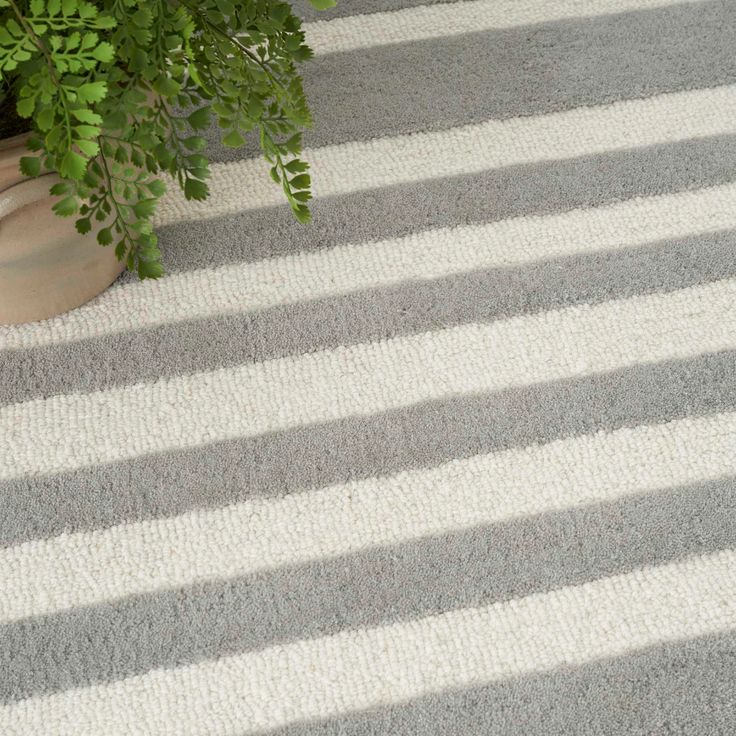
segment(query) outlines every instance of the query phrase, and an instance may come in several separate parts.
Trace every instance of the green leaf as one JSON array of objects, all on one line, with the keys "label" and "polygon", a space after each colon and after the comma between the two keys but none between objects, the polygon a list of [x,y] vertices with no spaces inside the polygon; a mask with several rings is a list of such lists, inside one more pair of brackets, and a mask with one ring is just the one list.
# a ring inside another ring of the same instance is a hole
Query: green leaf
[{"label": "green leaf", "polygon": [[62,217],[70,216],[76,213],[78,209],[78,203],[76,197],[72,196],[68,196],[53,205],[52,210],[58,215]]},{"label": "green leaf", "polygon": [[99,146],[96,141],[83,139],[81,139],[76,141],[77,147],[86,155],[90,157],[96,156],[99,152]]},{"label": "green leaf", "polygon": [[137,241],[139,252],[144,259],[153,260],[157,259],[160,255],[160,251],[157,247],[157,243],[158,239],[156,235],[150,232],[146,232]]},{"label": "green leaf", "polygon": [[26,176],[31,177],[35,177],[40,174],[41,164],[41,159],[37,157],[24,156],[20,158],[20,171]]},{"label": "green leaf", "polygon": [[32,97],[26,97],[18,100],[16,107],[18,114],[23,118],[29,118],[33,114],[35,107],[36,100]]},{"label": "green leaf", "polygon": [[204,182],[194,179],[188,179],[185,181],[184,192],[186,199],[191,200],[205,200],[209,193],[208,187]]},{"label": "green leaf", "polygon": [[63,16],[68,16],[73,14],[77,11],[78,4],[77,0],[61,0],[61,7]]},{"label": "green leaf", "polygon": [[161,145],[155,147],[153,154],[155,155],[156,159],[162,168],[167,168],[173,159],[173,153],[163,144],[159,144]]},{"label": "green leaf", "polygon": [[[207,168],[209,165],[209,161],[207,157],[201,154],[194,153],[187,155],[187,164],[193,168],[195,167],[200,168]],[[199,178],[204,178],[202,177],[196,177]]]},{"label": "green leaf", "polygon": [[101,81],[96,81],[83,84],[76,88],[75,91],[80,102],[87,103],[93,102],[98,102],[105,98],[107,94],[107,86],[105,82]]},{"label": "green leaf", "polygon": [[287,150],[294,155],[298,155],[301,151],[302,143],[302,138],[301,133],[296,133],[287,140],[284,145]]},{"label": "green leaf", "polygon": [[109,132],[112,131],[120,130],[126,127],[128,121],[125,113],[120,110],[113,110],[105,115],[103,125]]},{"label": "green leaf", "polygon": [[166,186],[160,179],[154,179],[146,183],[146,185],[151,194],[156,197],[161,197],[166,191]]},{"label": "green leaf", "polygon": [[259,119],[263,112],[263,106],[260,99],[255,95],[250,98],[248,103],[247,110],[249,116],[254,119]]},{"label": "green leaf", "polygon": [[7,28],[13,36],[17,38],[21,38],[24,34],[24,33],[17,21],[11,17],[4,21]]},{"label": "green leaf", "polygon": [[180,90],[180,84],[169,77],[165,76],[160,76],[154,81],[153,86],[154,90],[160,95],[168,98],[176,96]]},{"label": "green leaf", "polygon": [[238,130],[232,130],[226,135],[222,138],[222,142],[225,146],[229,147],[236,148],[243,145],[245,141],[243,137]]},{"label": "green leaf", "polygon": [[93,48],[97,46],[99,39],[98,33],[92,32],[86,32],[83,36],[81,42],[81,49],[88,50]]},{"label": "green leaf", "polygon": [[111,228],[107,227],[100,230],[97,235],[97,241],[99,244],[104,246],[112,243],[113,237]]},{"label": "green leaf", "polygon": [[211,172],[208,168],[193,167],[189,167],[189,172],[192,178],[203,180],[209,177]]},{"label": "green leaf", "polygon": [[71,109],[70,111],[71,115],[81,122],[93,125],[98,125],[102,124],[102,117],[88,108],[82,108],[78,109]]},{"label": "green leaf", "polygon": [[[63,125],[54,125],[48,133],[45,139],[45,147],[47,151],[54,151],[59,148],[59,144],[62,139],[62,135],[65,139],[67,131]],[[40,114],[35,118],[38,123],[40,119]]]},{"label": "green leaf", "polygon": [[154,214],[158,200],[155,198],[147,198],[139,201],[132,205],[136,216],[140,218],[149,218]]},{"label": "green leaf", "polygon": [[230,116],[234,112],[232,107],[221,102],[214,102],[212,106],[213,111],[220,117],[226,117]]},{"label": "green leaf", "polygon": [[26,142],[26,147],[30,150],[35,152],[43,149],[43,140],[39,136],[34,133],[32,133]]},{"label": "green leaf", "polygon": [[304,205],[300,205],[292,208],[295,215],[298,221],[304,224],[310,222],[311,218],[311,213],[309,209]]},{"label": "green leaf", "polygon": [[51,186],[49,190],[50,195],[55,196],[60,196],[65,194],[69,192],[71,188],[70,184],[66,182],[58,182]]},{"label": "green leaf", "polygon": [[112,61],[115,55],[113,46],[107,42],[101,42],[92,52],[92,56],[99,61],[104,63],[108,63]]},{"label": "green leaf", "polygon": [[141,279],[151,278],[154,279],[160,278],[164,273],[163,266],[160,261],[149,261],[139,260],[137,266],[137,273]]},{"label": "green leaf", "polygon": [[205,106],[191,113],[187,118],[189,125],[195,130],[199,130],[206,129],[210,123],[210,110],[209,106]]},{"label": "green leaf", "polygon": [[79,0],[78,5],[78,13],[80,17],[84,19],[89,19],[97,17],[97,8],[91,3],[84,0]]},{"label": "green leaf", "polygon": [[141,7],[138,11],[130,16],[130,20],[137,26],[141,28],[146,28],[150,26],[153,21],[153,18],[150,10],[145,7]]},{"label": "green leaf", "polygon": [[128,248],[127,247],[126,241],[123,239],[118,242],[115,248],[115,254],[118,261],[124,261]]},{"label": "green leaf", "polygon": [[81,34],[76,30],[67,37],[65,46],[67,52],[74,50],[80,45],[81,41]]},{"label": "green leaf", "polygon": [[297,173],[301,173],[306,171],[309,169],[309,165],[299,159],[294,159],[286,164],[285,167],[288,172],[296,174]]},{"label": "green leaf", "polygon": [[286,18],[290,13],[290,7],[285,3],[279,3],[272,6],[270,10],[270,18],[278,24],[282,24]]},{"label": "green leaf", "polygon": [[86,234],[90,232],[92,227],[90,218],[81,218],[76,221],[75,226],[77,231],[81,234]]},{"label": "green leaf", "polygon": [[192,136],[182,140],[183,145],[189,150],[194,151],[203,150],[206,146],[206,141],[203,137],[197,136]]},{"label": "green leaf", "polygon": [[109,29],[114,28],[117,24],[116,19],[111,15],[99,15],[96,21],[96,27],[100,29]]},{"label": "green leaf", "polygon": [[59,174],[63,177],[78,180],[82,179],[87,167],[87,160],[73,151],[67,151],[63,158],[59,167]]},{"label": "green leaf", "polygon": [[290,183],[291,187],[295,189],[305,189],[309,187],[311,183],[311,178],[309,174],[302,174],[291,178]]},{"label": "green leaf", "polygon": [[314,57],[314,53],[310,47],[306,45],[301,45],[296,51],[292,52],[292,55],[295,60],[301,62],[306,61]]},{"label": "green leaf", "polygon": [[96,138],[100,133],[100,129],[98,126],[90,125],[77,125],[74,129],[75,136],[77,139],[81,138],[85,139],[89,139]]},{"label": "green leaf", "polygon": [[302,34],[295,34],[287,37],[286,44],[287,49],[292,52],[297,50],[301,45],[304,39]]}]

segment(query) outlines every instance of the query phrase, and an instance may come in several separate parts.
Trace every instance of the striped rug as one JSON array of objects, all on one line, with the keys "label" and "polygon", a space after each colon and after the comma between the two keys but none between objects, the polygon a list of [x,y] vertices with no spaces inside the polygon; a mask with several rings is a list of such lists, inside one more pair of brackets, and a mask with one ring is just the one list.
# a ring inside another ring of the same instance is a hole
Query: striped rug
[{"label": "striped rug", "polygon": [[734,734],[736,723],[736,4],[731,0],[470,0],[452,3],[405,0],[345,0],[328,15],[303,10],[317,56],[304,73],[317,124],[308,141],[317,194],[311,227],[296,224],[252,148],[233,152],[214,145],[213,197],[201,204],[170,195],[160,212],[159,227],[170,275],[156,283],[123,278],[97,300],[61,318],[0,330],[0,735],[5,736],[173,736],[568,735]]}]

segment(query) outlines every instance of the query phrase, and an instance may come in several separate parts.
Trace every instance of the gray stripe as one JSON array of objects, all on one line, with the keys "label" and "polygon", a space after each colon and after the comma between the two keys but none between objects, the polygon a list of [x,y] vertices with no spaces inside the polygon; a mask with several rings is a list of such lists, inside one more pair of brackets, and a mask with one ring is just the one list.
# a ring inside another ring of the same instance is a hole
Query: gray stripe
[{"label": "gray stripe", "polygon": [[405,736],[595,736],[733,736],[736,707],[736,633],[727,633],[660,645],[622,657],[464,690],[440,693],[393,707],[352,714],[326,722],[301,724],[268,732],[269,736],[386,736],[390,733]]},{"label": "gray stripe", "polygon": [[167,267],[171,272],[248,261],[341,244],[385,239],[433,228],[494,221],[517,216],[565,211],[582,207],[593,207],[624,199],[695,188],[733,181],[736,176],[736,136],[722,136],[553,162],[510,167],[471,175],[428,180],[336,197],[317,199],[313,205],[314,221],[308,227],[296,223],[288,207],[277,207],[234,214],[201,222],[188,222],[161,228],[159,233]]},{"label": "gray stripe", "polygon": [[702,554],[736,546],[736,477],[720,481],[468,530],[234,580],[219,581],[29,620],[0,627],[0,701],[17,700],[34,695],[117,679],[161,667],[171,667],[264,647],[274,643],[320,636],[351,628],[369,627],[523,596],[697,554]]},{"label": "gray stripe", "polygon": [[[366,49],[316,58],[304,66],[305,87],[316,123],[305,139],[308,145],[315,146],[422,131],[443,129],[484,120],[543,114],[561,110],[731,82],[736,75],[736,5],[729,0],[678,5],[658,9],[462,35]],[[210,134],[212,160],[223,161],[258,155],[257,139],[242,149],[228,149],[219,144],[221,129],[213,128]]]},{"label": "gray stripe", "polygon": [[[271,309],[254,314],[242,314],[176,324],[66,344],[9,352],[3,357],[3,374],[9,378],[0,385],[0,405],[62,393],[92,390],[257,361],[474,322],[647,293],[672,290],[736,275],[736,230],[653,244],[649,247],[581,255],[511,268],[500,268],[355,293],[349,295]],[[97,369],[91,375],[86,367],[92,363]]]},{"label": "gray stripe", "polygon": [[736,404],[736,352],[726,352],[684,361],[634,367],[610,373],[514,389],[487,395],[452,397],[374,416],[359,417],[272,434],[209,445],[191,450],[163,453],[51,476],[15,479],[0,483],[0,494],[4,505],[0,520],[0,542],[3,546],[67,531],[106,527],[123,521],[170,516],[194,508],[216,507],[259,496],[276,496],[357,478],[391,474],[407,468],[434,466],[450,459],[574,435],[733,409]]},{"label": "gray stripe", "polygon": [[323,11],[316,11],[307,0],[296,0],[292,3],[297,14],[306,21],[321,21],[348,16],[400,10],[421,5],[432,5],[444,2],[449,2],[453,0],[337,0],[337,6]]}]

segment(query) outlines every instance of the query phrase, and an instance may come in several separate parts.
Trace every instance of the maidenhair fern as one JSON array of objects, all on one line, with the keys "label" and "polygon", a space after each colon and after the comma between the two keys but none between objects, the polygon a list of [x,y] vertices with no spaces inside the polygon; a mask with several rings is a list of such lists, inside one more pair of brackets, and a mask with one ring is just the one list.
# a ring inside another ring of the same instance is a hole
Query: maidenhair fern
[{"label": "maidenhair fern", "polygon": [[[101,245],[115,245],[116,255],[143,278],[160,276],[164,271],[151,219],[166,188],[160,172],[169,172],[189,199],[202,200],[208,196],[209,161],[204,152],[205,139],[198,133],[216,122],[222,132],[222,144],[238,148],[249,134],[257,136],[275,182],[280,185],[298,220],[309,221],[310,180],[307,163],[300,159],[303,129],[312,123],[296,65],[311,57],[299,19],[283,0],[140,0],[47,0],[0,0],[0,95],[14,97],[18,114],[28,120],[32,133],[28,144],[31,154],[21,159],[21,171],[30,177],[52,169],[63,179],[51,188],[58,199],[53,208],[60,216],[77,216],[76,226],[80,233],[91,232],[94,220],[105,225],[96,236]],[[309,0],[318,9],[334,6],[334,0]]]}]

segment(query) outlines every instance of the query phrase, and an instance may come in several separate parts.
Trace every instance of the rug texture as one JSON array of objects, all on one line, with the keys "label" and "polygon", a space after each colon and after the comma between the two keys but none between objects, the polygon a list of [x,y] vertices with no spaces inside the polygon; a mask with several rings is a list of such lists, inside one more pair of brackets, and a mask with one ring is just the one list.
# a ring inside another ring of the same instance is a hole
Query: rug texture
[{"label": "rug texture", "polygon": [[157,217],[169,276],[144,284],[126,276],[89,305],[49,321],[0,329],[0,735],[5,736],[382,736],[726,735],[736,733],[736,85],[736,4],[731,0],[473,0],[451,3],[404,0],[344,0],[325,16],[302,8],[316,56],[304,73],[317,124],[308,140],[316,190],[313,225],[296,224],[252,146],[234,153],[213,142],[213,197],[201,204],[170,195]]}]

